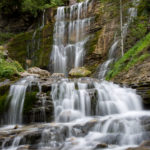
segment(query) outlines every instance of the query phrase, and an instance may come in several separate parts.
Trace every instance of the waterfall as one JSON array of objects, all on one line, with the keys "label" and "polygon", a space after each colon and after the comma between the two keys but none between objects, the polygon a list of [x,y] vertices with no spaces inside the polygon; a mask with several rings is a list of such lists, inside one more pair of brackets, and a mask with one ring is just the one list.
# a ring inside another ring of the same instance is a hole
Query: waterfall
[{"label": "waterfall", "polygon": [[22,122],[22,116],[24,103],[26,91],[28,86],[30,86],[32,81],[34,80],[34,77],[33,76],[29,76],[29,77],[24,78],[19,81],[16,83],[12,85],[11,85],[8,97],[8,102],[10,99],[10,103],[7,115],[7,123],[10,124],[17,124],[17,123],[21,124]]},{"label": "waterfall", "polygon": [[[36,82],[39,89],[39,94],[37,92],[38,100],[34,108],[35,110],[42,101],[42,109],[40,109],[40,116],[45,121],[47,109],[53,108],[48,106],[45,110],[45,106],[53,103],[54,111],[54,122],[48,122],[25,125],[14,128],[8,126],[0,128],[0,149],[5,150],[29,150],[33,149],[38,150],[97,150],[101,149],[112,150],[125,150],[130,147],[136,147],[140,145],[142,141],[150,139],[150,112],[143,110],[141,97],[137,95],[135,90],[127,87],[122,87],[113,83],[102,80],[87,78],[74,79],[49,77],[48,78],[44,77],[37,80],[31,76],[24,78],[11,86],[8,98],[8,102],[10,103],[9,109],[7,114],[8,124],[22,123],[23,108],[26,92],[32,82]],[[86,31],[89,27],[92,19],[87,17],[89,2],[85,0],[85,2],[78,3],[68,7],[59,7],[57,11],[54,35],[54,40],[53,51],[51,56],[54,72],[61,72],[67,74],[68,68],[81,66],[82,64],[84,53],[84,45],[88,39]],[[101,78],[103,79],[108,69],[110,63],[114,62],[115,52],[120,41],[115,39],[113,44],[109,51],[108,60],[101,66]],[[136,16],[136,9],[129,9],[130,16],[128,22],[129,24],[132,20],[131,18]],[[126,35],[128,25],[124,24],[124,35]],[[34,117],[33,115],[33,120],[37,120]]]},{"label": "waterfall", "polygon": [[[115,40],[112,45],[109,51],[108,60],[105,61],[100,67],[99,75],[99,79],[103,80],[105,77],[105,76],[109,69],[110,64],[112,64],[115,60],[116,58],[115,53],[118,47],[120,42],[121,42],[121,39],[115,39]],[[134,7],[128,9],[128,18],[126,24],[125,22],[122,28],[122,33],[123,37],[121,38],[125,39],[126,37],[129,26],[133,20],[137,15],[137,7],[139,3],[140,0],[134,0],[132,3]]]},{"label": "waterfall", "polygon": [[87,85],[87,84],[82,83],[78,83],[77,85],[78,91],[76,90],[76,86],[74,82],[71,82],[65,81],[58,84],[54,84],[52,87],[52,96],[54,104],[55,109],[55,120],[58,121],[67,122],[78,118],[79,117],[83,117],[91,114],[90,108],[91,104],[90,98],[88,92],[86,91]]},{"label": "waterfall", "polygon": [[72,68],[82,66],[83,64],[84,54],[85,56],[84,46],[88,39],[86,32],[89,26],[90,26],[91,18],[86,18],[88,14],[88,10],[89,2],[88,0],[87,1],[75,4],[69,7],[59,7],[57,10],[56,20],[53,38],[54,38],[52,54],[51,55],[51,59],[53,66],[53,72],[67,74],[68,70]]},{"label": "waterfall", "polygon": [[[77,82],[70,82],[66,80],[63,80],[59,83],[57,83],[52,86],[52,98],[54,103],[55,117],[55,121],[62,122],[66,122],[75,120],[78,118],[83,118],[87,116],[92,116],[91,106],[92,104],[92,100],[89,93],[88,88],[89,85],[87,83]],[[93,85],[95,92],[96,96],[95,99],[97,99],[96,106],[96,107],[92,109],[96,109],[96,111],[95,115],[98,116],[103,116],[115,114],[120,114],[125,113],[131,111],[137,111],[142,110],[140,97],[136,95],[135,91],[131,89],[127,88],[122,88],[115,84],[104,81],[100,83],[96,82]]]}]

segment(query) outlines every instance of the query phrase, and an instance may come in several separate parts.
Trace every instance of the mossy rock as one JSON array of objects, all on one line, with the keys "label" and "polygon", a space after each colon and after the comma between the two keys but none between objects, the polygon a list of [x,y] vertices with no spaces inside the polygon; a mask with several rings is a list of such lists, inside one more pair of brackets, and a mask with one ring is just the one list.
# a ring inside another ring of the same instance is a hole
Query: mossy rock
[{"label": "mossy rock", "polygon": [[53,23],[50,22],[41,29],[40,28],[35,31],[33,31],[21,33],[15,36],[8,44],[8,49],[10,57],[20,62],[23,67],[26,68],[27,66],[29,67],[36,66],[45,69],[47,69],[49,64],[49,59],[52,48],[53,40]]},{"label": "mossy rock", "polygon": [[1,51],[5,50],[4,46],[0,45],[0,51]]},{"label": "mossy rock", "polygon": [[4,95],[0,95],[0,114],[4,112],[4,110],[5,112],[8,105],[7,101],[8,93],[7,91]]},{"label": "mossy rock", "polygon": [[85,46],[86,52],[87,57],[93,53],[96,47],[99,37],[101,33],[101,29],[98,30],[98,31],[92,34],[89,40],[86,44]]},{"label": "mossy rock", "polygon": [[8,97],[10,85],[9,84],[5,84],[7,85],[0,86],[0,114],[7,110],[8,104],[9,104]]},{"label": "mossy rock", "polygon": [[91,71],[88,70],[84,67],[78,67],[80,68],[75,68],[71,69],[71,71],[69,73],[70,76],[73,77],[85,77],[90,76],[91,72]]},{"label": "mossy rock", "polygon": [[32,111],[33,106],[37,100],[37,96],[36,98],[37,92],[27,92],[25,98],[24,104],[24,108],[23,112],[26,113],[28,113],[31,109]]},{"label": "mossy rock", "polygon": [[7,85],[0,86],[0,96],[1,96],[8,92],[10,87],[10,85],[9,84],[5,84]]}]

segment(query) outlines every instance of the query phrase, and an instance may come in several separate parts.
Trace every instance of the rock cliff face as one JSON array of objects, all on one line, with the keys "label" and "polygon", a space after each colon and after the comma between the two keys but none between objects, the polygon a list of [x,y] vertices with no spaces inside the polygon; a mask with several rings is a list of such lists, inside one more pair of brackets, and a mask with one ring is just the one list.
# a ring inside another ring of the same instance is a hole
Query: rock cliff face
[{"label": "rock cliff face", "polygon": [[[21,33],[13,37],[8,44],[8,50],[10,54],[11,57],[19,61],[24,67],[24,68],[34,66],[49,70],[49,60],[50,54],[52,50],[53,34],[53,30],[55,19],[56,11],[55,7],[51,9],[47,9],[44,14],[40,16],[41,20],[42,20],[44,16],[44,22],[40,21],[38,27],[31,22],[32,29],[28,28],[24,33]],[[105,60],[107,56],[107,53],[114,39],[116,32],[119,28],[119,23],[118,25],[119,18],[114,10],[116,10],[116,3],[102,2],[98,0],[94,1],[93,0],[93,4],[92,8],[89,8],[90,13],[90,17],[93,17],[93,20],[92,25],[88,31],[90,38],[88,42],[85,47],[86,47],[86,54],[84,64],[85,68],[86,67],[93,73],[94,73],[99,64]]]},{"label": "rock cliff face", "polygon": [[52,47],[53,37],[53,33],[54,17],[56,13],[56,9],[55,8],[53,9],[47,9],[43,15],[40,17],[42,21],[35,23],[37,24],[33,31],[33,28],[22,33],[20,33],[13,37],[7,45],[8,50],[11,57],[19,61],[24,67],[25,68],[32,66],[37,66],[46,69],[48,69],[49,59]]}]

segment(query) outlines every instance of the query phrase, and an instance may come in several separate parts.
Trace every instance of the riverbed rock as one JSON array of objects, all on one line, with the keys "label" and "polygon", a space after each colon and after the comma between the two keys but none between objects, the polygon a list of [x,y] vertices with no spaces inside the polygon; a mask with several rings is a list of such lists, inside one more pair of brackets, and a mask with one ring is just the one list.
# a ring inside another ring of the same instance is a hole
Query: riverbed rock
[{"label": "riverbed rock", "polygon": [[126,150],[150,150],[150,148],[142,147],[138,147],[134,148],[129,148]]},{"label": "riverbed rock", "polygon": [[26,71],[31,74],[37,74],[41,76],[39,77],[49,77],[50,75],[50,73],[48,71],[41,69],[37,67],[34,67],[30,68]]},{"label": "riverbed rock", "polygon": [[86,77],[90,75],[91,73],[91,71],[90,71],[84,67],[78,67],[80,68],[75,68],[71,69],[71,71],[69,73],[70,76],[73,77]]},{"label": "riverbed rock", "polygon": [[64,78],[66,76],[62,73],[53,73],[51,76],[51,77],[56,78]]}]

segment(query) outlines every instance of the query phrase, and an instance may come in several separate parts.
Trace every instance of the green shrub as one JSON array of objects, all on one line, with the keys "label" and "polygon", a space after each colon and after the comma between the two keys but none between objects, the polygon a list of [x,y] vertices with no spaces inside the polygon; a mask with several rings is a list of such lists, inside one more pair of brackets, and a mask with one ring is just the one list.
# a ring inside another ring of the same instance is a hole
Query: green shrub
[{"label": "green shrub", "polygon": [[10,59],[6,60],[8,59],[5,59],[2,52],[0,52],[0,78],[10,78],[15,75],[18,75],[20,71],[21,73],[23,70],[22,66],[16,61],[14,61]]},{"label": "green shrub", "polygon": [[37,17],[37,16],[39,12],[44,10],[46,8],[57,6],[63,5],[65,1],[66,0],[10,0],[12,1],[8,0],[1,0],[0,5],[0,13],[5,16],[6,15],[11,16],[26,12],[31,14],[35,17]]}]

